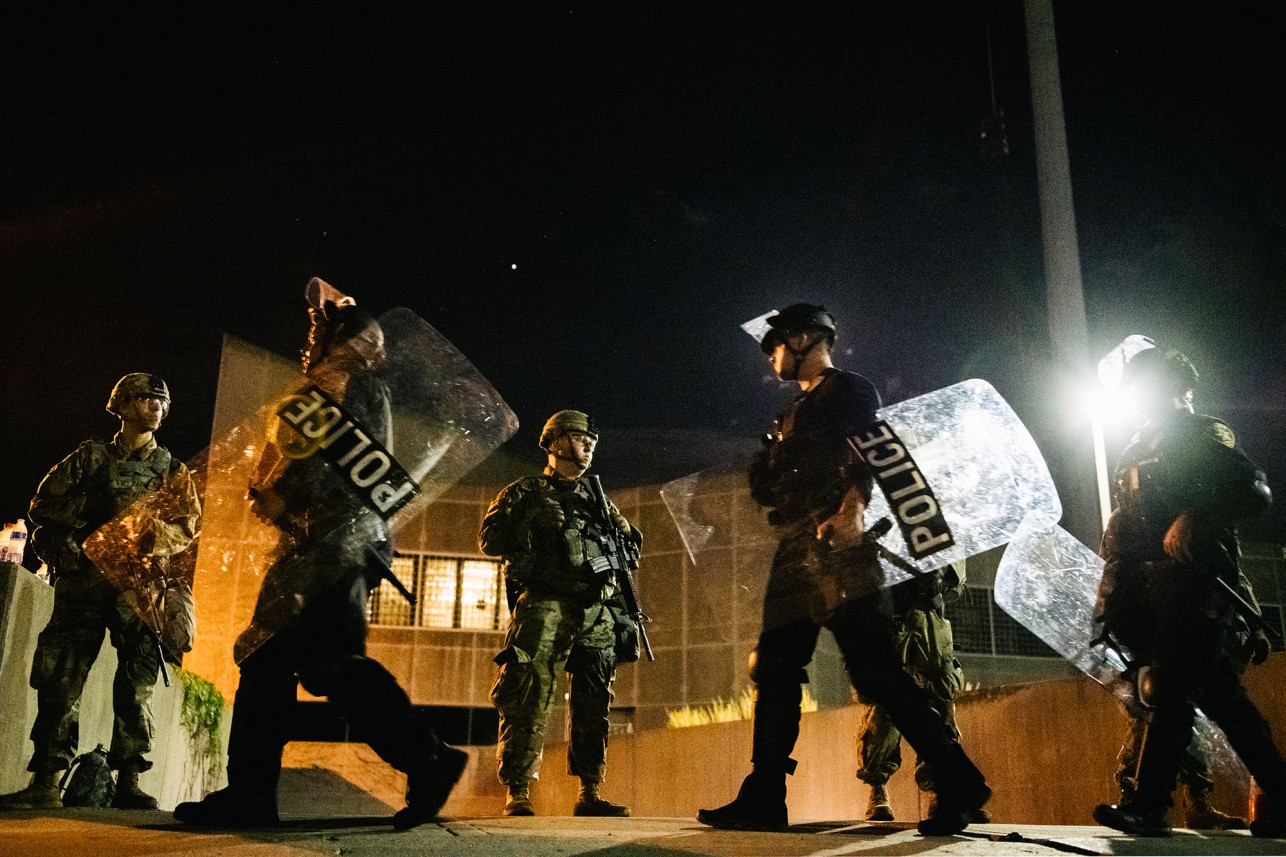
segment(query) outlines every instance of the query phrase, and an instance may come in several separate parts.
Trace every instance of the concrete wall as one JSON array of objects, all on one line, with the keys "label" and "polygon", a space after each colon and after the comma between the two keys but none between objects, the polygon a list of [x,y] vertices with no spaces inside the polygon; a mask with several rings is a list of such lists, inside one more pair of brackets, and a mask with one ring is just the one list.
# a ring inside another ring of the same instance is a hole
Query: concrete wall
[{"label": "concrete wall", "polygon": [[[968,752],[987,776],[995,794],[989,808],[995,822],[1032,824],[1092,824],[1091,811],[1096,804],[1120,799],[1113,780],[1126,721],[1115,699],[1088,678],[1080,677],[966,694],[959,705],[958,720]],[[673,730],[651,730],[611,739],[606,795],[631,805],[636,816],[691,817],[698,809],[718,806],[732,799],[749,768],[751,733],[748,721]],[[858,765],[857,733],[864,709],[857,705],[805,714],[796,751],[799,769],[788,781],[791,820],[849,820],[862,818],[869,792],[854,776]],[[1272,724],[1279,746],[1286,747],[1286,655],[1279,654],[1248,674],[1247,686]],[[565,744],[549,745],[534,795],[538,813],[569,814],[575,800],[576,781],[565,774]],[[1248,777],[1234,757],[1223,757],[1216,762],[1216,805],[1244,814],[1248,799]],[[890,783],[891,802],[898,820],[916,820],[924,810],[924,799],[912,780],[913,752],[903,743],[904,765]],[[1186,798],[1181,789],[1175,798],[1181,808]]]},{"label": "concrete wall", "polygon": [[[1051,824],[1091,824],[1094,805],[1118,800],[1114,777],[1126,721],[1115,699],[1088,678],[1080,677],[965,694],[959,703],[958,718],[967,751],[987,776],[995,794],[989,809],[996,823]],[[718,806],[732,799],[749,768],[752,726],[744,721],[681,729],[645,730],[611,737],[605,795],[630,805],[635,816],[693,817],[698,809]],[[804,715],[796,751],[799,769],[789,780],[788,804],[793,821],[862,819],[869,791],[854,775],[858,765],[857,733],[865,709],[858,704]],[[301,778],[306,773],[319,783],[325,771],[339,772],[351,785],[388,807],[400,807],[406,779],[382,763],[364,745],[292,744],[287,751],[287,765],[294,769],[283,785],[282,810],[298,805],[304,812],[344,811],[340,803],[321,808],[316,784]],[[454,817],[498,815],[505,797],[494,776],[494,752],[489,748],[470,748],[471,764],[444,811]],[[551,740],[532,796],[539,815],[569,815],[574,804],[578,782],[566,774],[566,743]],[[1266,665],[1250,670],[1247,683],[1252,695],[1273,724],[1279,746],[1286,746],[1286,655],[1275,655]],[[1216,756],[1216,806],[1244,814],[1248,799],[1248,777],[1234,756]],[[904,766],[890,781],[891,802],[898,820],[915,821],[926,811],[926,799],[913,783],[913,753],[904,745]],[[1175,822],[1182,825],[1186,793],[1177,790]]]},{"label": "concrete wall", "polygon": [[[53,589],[21,566],[0,562],[0,764],[0,794],[22,789],[31,778],[26,769],[33,749],[29,734],[36,712],[36,693],[28,683],[37,637],[52,613]],[[206,764],[203,744],[194,740],[181,724],[183,686],[176,674],[170,688],[158,681],[152,704],[154,719],[154,751],[148,756],[155,766],[139,778],[143,789],[157,797],[162,808],[171,808],[180,801],[193,799],[222,786],[224,758],[220,756],[213,767]],[[116,652],[104,637],[104,645],[88,676],[80,708],[80,753],[87,752],[99,744],[109,747],[112,727],[111,684],[117,663]],[[231,707],[225,707],[221,742],[225,749],[231,718]]]}]

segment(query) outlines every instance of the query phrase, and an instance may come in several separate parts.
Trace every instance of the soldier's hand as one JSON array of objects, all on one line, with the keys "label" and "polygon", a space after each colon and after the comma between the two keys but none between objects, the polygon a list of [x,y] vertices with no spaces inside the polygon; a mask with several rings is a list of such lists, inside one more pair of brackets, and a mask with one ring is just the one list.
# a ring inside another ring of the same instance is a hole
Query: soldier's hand
[{"label": "soldier's hand", "polygon": [[1185,511],[1178,516],[1168,529],[1163,540],[1163,548],[1166,555],[1178,561],[1189,563],[1193,561],[1193,547],[1196,524],[1191,513]]},{"label": "soldier's hand", "polygon": [[566,515],[560,505],[551,500],[542,502],[536,509],[531,518],[531,525],[534,529],[548,533],[560,531],[566,523]]},{"label": "soldier's hand", "polygon": [[631,535],[632,529],[630,523],[620,511],[613,507],[611,511],[611,518],[614,527],[627,537]]},{"label": "soldier's hand", "polygon": [[1255,633],[1251,641],[1251,662],[1256,665],[1264,663],[1268,658],[1271,652],[1271,642],[1264,631],[1260,630]]}]

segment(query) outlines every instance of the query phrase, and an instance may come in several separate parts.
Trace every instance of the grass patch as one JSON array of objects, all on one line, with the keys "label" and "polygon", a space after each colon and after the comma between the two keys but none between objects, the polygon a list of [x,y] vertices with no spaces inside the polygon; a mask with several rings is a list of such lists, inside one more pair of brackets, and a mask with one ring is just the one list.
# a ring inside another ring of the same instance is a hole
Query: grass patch
[{"label": "grass patch", "polygon": [[[754,698],[752,689],[746,686],[739,695],[730,700],[720,697],[709,703],[694,707],[688,706],[675,710],[667,710],[668,727],[673,729],[752,719]],[[803,685],[802,690],[801,712],[817,711],[818,706],[816,700],[812,698],[807,685]]]}]

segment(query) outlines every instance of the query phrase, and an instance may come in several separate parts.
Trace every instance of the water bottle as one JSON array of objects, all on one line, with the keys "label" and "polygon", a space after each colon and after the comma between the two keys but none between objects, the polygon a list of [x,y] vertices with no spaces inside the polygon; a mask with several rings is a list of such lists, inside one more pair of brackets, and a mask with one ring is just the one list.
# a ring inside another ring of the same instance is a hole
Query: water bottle
[{"label": "water bottle", "polygon": [[0,537],[0,557],[5,561],[21,565],[24,556],[28,535],[24,519],[19,519],[15,524],[7,525]]}]

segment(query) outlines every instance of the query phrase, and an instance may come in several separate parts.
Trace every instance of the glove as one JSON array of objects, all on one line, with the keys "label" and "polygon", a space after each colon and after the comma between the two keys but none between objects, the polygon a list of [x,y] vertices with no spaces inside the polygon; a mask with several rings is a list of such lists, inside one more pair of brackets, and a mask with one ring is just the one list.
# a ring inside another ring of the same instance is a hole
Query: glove
[{"label": "glove", "polygon": [[1264,663],[1268,658],[1271,652],[1271,643],[1265,632],[1258,630],[1253,636],[1251,642],[1251,662],[1256,665]]},{"label": "glove", "polygon": [[555,502],[547,500],[538,506],[530,519],[531,527],[535,530],[547,533],[560,532],[566,523],[566,516],[561,506]]},{"label": "glove", "polygon": [[611,513],[611,519],[614,527],[620,531],[627,538],[631,536],[632,528],[629,522],[625,517],[618,509],[612,508]]}]

